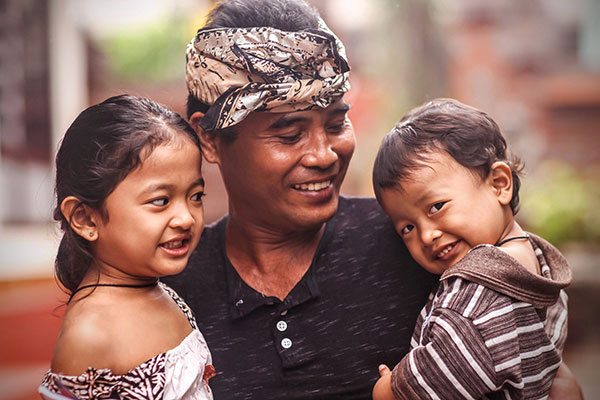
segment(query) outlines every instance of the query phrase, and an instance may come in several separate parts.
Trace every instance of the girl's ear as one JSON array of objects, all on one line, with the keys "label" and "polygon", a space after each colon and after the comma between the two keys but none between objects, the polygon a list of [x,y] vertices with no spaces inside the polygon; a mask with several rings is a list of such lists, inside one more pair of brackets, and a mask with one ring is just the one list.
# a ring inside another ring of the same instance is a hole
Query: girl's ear
[{"label": "girl's ear", "polygon": [[201,127],[199,123],[204,115],[203,113],[198,111],[193,113],[189,119],[190,124],[196,132],[200,140],[202,148],[203,157],[207,162],[220,165],[220,161],[218,149],[217,139],[216,135],[209,134]]},{"label": "girl's ear", "polygon": [[488,178],[488,182],[492,187],[500,203],[505,206],[509,205],[512,198],[513,190],[513,180],[512,171],[509,165],[506,162],[498,161],[492,164]]},{"label": "girl's ear", "polygon": [[97,222],[99,216],[97,212],[84,204],[77,198],[73,196],[67,196],[61,203],[60,209],[65,219],[69,222],[71,229],[81,237],[90,242],[98,239]]}]

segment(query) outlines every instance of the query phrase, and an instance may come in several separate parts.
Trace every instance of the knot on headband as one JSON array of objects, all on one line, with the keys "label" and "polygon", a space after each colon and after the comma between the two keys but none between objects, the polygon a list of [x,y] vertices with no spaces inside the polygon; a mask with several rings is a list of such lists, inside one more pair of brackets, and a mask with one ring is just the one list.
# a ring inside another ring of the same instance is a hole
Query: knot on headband
[{"label": "knot on headband", "polygon": [[321,20],[318,29],[295,32],[288,32],[269,27],[200,29],[187,47],[186,56],[187,61],[186,78],[189,93],[206,106],[207,110],[200,123],[203,129],[210,131],[235,125],[241,121],[252,111],[288,112],[312,109],[316,107],[326,107],[342,96],[350,87],[348,80],[349,69],[343,45]]}]

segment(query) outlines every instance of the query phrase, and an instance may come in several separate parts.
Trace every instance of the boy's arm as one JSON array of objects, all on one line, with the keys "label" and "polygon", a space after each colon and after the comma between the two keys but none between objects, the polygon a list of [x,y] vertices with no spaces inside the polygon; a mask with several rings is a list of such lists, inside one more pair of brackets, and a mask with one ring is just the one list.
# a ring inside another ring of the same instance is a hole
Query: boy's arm
[{"label": "boy's arm", "polygon": [[[494,361],[479,330],[471,320],[450,309],[435,309],[428,322],[428,343],[414,348],[398,363],[391,374],[390,385],[384,388],[390,388],[396,399],[442,398],[449,399],[481,398],[484,394],[497,390],[499,386]],[[388,378],[384,375],[375,387],[385,383]],[[373,397],[377,400],[387,399]]]}]

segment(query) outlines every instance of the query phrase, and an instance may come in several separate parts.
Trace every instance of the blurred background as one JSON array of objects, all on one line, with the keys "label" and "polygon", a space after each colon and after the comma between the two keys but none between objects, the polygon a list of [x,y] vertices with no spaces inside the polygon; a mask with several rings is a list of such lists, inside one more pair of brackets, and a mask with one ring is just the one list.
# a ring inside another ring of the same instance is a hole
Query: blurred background
[{"label": "blurred background", "polygon": [[[345,194],[372,196],[371,168],[380,139],[408,109],[436,96],[453,97],[486,111],[500,124],[514,151],[527,162],[519,222],[559,246],[574,269],[574,281],[567,291],[570,297],[569,336],[564,357],[580,381],[588,400],[600,397],[600,246],[600,0],[310,0],[345,44],[352,69],[351,114],[356,130],[357,149],[343,188]],[[214,3],[209,0],[0,0],[0,398],[10,400],[36,399],[35,389],[48,366],[65,298],[53,280],[53,258],[60,238],[51,219],[53,204],[53,158],[63,132],[84,107],[124,92],[150,97],[185,114],[184,49]],[[216,169],[204,164],[208,195],[204,206],[208,223],[225,214],[227,199]]]}]

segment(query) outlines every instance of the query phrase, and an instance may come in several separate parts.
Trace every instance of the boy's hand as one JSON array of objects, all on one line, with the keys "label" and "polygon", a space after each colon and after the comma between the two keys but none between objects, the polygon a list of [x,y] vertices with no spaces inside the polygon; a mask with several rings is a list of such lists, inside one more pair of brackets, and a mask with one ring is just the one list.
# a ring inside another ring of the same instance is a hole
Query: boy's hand
[{"label": "boy's hand", "polygon": [[372,396],[373,400],[395,400],[392,389],[392,385],[391,378],[392,378],[391,371],[385,364],[381,364],[378,369],[380,376],[373,389]]}]

